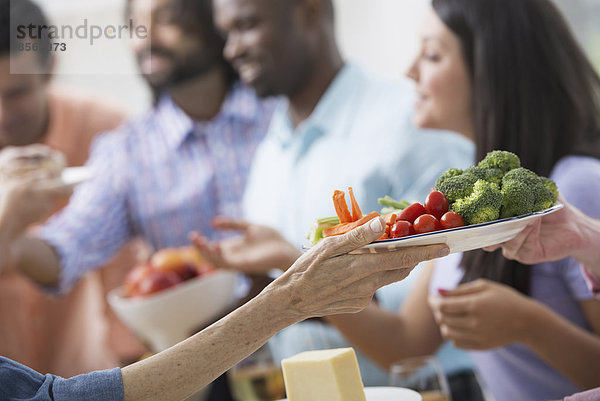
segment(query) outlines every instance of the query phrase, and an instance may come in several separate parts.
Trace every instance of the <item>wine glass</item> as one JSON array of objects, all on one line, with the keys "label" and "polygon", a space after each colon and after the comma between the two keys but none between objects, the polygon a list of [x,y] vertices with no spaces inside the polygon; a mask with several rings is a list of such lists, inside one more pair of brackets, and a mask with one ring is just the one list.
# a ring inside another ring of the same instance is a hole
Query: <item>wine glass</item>
[{"label": "wine glass", "polygon": [[404,359],[393,363],[390,368],[389,381],[391,386],[408,388],[416,391],[420,393],[424,401],[452,401],[447,380],[437,359],[433,356],[423,356]]},{"label": "wine glass", "polygon": [[273,401],[280,400],[286,397],[284,380],[281,366],[275,362],[267,346],[265,345],[254,353],[230,369],[228,373],[228,377],[233,397],[236,401]]}]

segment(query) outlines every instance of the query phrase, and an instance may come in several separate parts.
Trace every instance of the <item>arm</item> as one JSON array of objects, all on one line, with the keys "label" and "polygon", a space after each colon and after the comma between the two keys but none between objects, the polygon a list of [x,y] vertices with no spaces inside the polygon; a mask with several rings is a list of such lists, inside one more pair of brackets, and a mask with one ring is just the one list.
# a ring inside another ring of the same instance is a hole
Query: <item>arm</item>
[{"label": "arm", "polygon": [[11,249],[11,258],[14,262],[12,268],[24,275],[39,285],[47,287],[56,287],[59,285],[61,270],[61,261],[55,249],[49,244],[43,240],[33,237],[22,236],[13,242]]},{"label": "arm", "polygon": [[276,290],[269,294],[262,293],[251,301],[198,334],[162,353],[122,369],[122,373],[125,401],[136,400],[164,399],[165,395],[172,399],[181,399],[206,385],[246,356],[255,351],[280,330],[301,320],[288,306],[289,298],[282,290]]},{"label": "arm", "polygon": [[600,399],[600,387],[581,393],[574,394],[570,396],[564,398],[564,401],[594,401]]},{"label": "arm", "polygon": [[28,179],[21,182],[15,182],[8,184],[5,188],[0,213],[0,220],[2,227],[0,231],[0,255],[10,255],[2,259],[0,263],[0,272],[11,269],[19,271],[42,285],[51,286],[57,284],[60,271],[60,260],[52,247],[42,240],[24,237],[24,233],[29,226],[44,219],[54,208],[57,203],[66,200],[72,192],[72,188],[61,186],[54,187],[45,185],[36,179]]},{"label": "arm", "polygon": [[139,400],[164,399],[166,394],[173,399],[183,398],[206,385],[237,362],[263,345],[269,337],[285,327],[308,318],[333,314],[358,312],[369,304],[375,291],[382,286],[405,278],[419,261],[439,257],[442,250],[448,250],[442,245],[415,248],[384,254],[351,255],[346,253],[379,237],[383,231],[383,220],[379,218],[345,235],[326,239],[301,257],[282,275],[255,298],[228,316],[187,340],[151,358],[141,361],[122,370],[125,400]]},{"label": "arm", "polygon": [[427,355],[434,352],[442,345],[443,341],[436,323],[427,302],[428,287],[434,266],[432,262],[423,267],[424,268],[398,314],[388,312],[373,304],[369,305],[365,310],[357,314],[328,316],[326,321],[336,327],[349,341],[383,368],[388,369],[391,364],[400,359],[414,356]]},{"label": "arm", "polygon": [[15,236],[23,233],[30,222],[30,215],[35,209],[28,205],[34,204],[38,209],[49,203],[48,197],[39,197],[19,196],[20,201],[7,205],[11,210],[9,226],[17,225],[19,229],[12,232],[11,254],[10,261],[1,261],[42,285],[64,291],[77,281],[82,275],[106,262],[131,236],[130,217],[127,204],[127,148],[120,137],[109,135],[95,141],[88,165],[94,172],[94,178],[78,186],[68,205],[57,215],[53,217],[36,231],[36,236],[19,237]]},{"label": "arm", "polygon": [[443,297],[431,296],[430,302],[443,336],[460,348],[472,350],[484,350],[516,343],[522,343],[576,384],[585,389],[600,383],[600,371],[596,368],[600,353],[600,305],[600,301],[583,301],[582,308],[594,331],[591,333],[576,326],[539,302],[523,295],[508,286],[481,279],[442,293]]},{"label": "arm", "polygon": [[[533,309],[530,334],[524,339],[524,343],[528,346],[542,358],[583,389],[587,389],[598,386],[600,382],[600,371],[597,367],[600,356],[600,301],[586,301],[581,303],[585,314],[594,329],[593,333],[583,330],[539,303]],[[568,348],[565,344],[569,344]]]}]

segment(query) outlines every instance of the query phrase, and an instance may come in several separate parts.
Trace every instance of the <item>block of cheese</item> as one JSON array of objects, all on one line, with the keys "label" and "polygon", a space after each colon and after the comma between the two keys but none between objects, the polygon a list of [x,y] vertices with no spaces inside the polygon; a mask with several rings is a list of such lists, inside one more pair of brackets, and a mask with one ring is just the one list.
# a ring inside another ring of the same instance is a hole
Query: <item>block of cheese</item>
[{"label": "block of cheese", "polygon": [[355,352],[352,348],[341,348],[337,349],[304,352],[283,360],[282,365],[287,396],[289,401],[366,401]]}]

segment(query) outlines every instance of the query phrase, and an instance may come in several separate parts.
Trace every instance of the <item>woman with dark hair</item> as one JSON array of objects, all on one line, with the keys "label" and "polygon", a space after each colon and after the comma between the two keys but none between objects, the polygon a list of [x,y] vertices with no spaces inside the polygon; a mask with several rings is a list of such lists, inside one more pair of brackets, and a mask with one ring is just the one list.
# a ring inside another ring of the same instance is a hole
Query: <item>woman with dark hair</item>
[{"label": "woman with dark hair", "polygon": [[[433,7],[423,26],[421,51],[407,74],[416,82],[415,124],[421,127],[453,130],[475,141],[479,160],[494,149],[511,151],[520,156],[522,166],[555,180],[563,197],[592,218],[600,216],[600,79],[578,46],[560,14],[548,0],[433,0]],[[372,306],[359,314],[327,317],[357,347],[384,367],[401,358],[432,353],[447,339],[469,351],[480,375],[498,401],[558,399],[582,389],[600,386],[600,370],[596,368],[600,355],[600,304],[587,288],[578,264],[573,258],[527,266],[503,258],[501,252],[474,251],[463,255],[455,254],[437,261],[426,268],[398,316]]]}]

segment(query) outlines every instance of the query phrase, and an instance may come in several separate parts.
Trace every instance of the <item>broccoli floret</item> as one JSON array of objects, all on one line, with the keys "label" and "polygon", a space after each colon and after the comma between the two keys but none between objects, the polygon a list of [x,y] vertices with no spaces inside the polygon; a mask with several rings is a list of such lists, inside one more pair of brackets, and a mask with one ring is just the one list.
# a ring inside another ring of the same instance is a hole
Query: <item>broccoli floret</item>
[{"label": "broccoli floret", "polygon": [[463,174],[463,170],[455,168],[450,168],[440,175],[440,176],[437,180],[435,185],[436,189],[447,179],[453,177]]},{"label": "broccoli floret", "polygon": [[483,180],[477,180],[473,187],[473,191],[469,196],[459,199],[451,205],[451,210],[460,214],[463,218],[466,224],[477,224],[495,220],[499,218],[503,197],[502,193],[497,185]]},{"label": "broccoli floret", "polygon": [[478,178],[471,174],[461,174],[446,179],[439,184],[441,185],[436,185],[435,189],[445,194],[450,203],[454,202],[459,199],[469,196],[473,191],[473,187]]},{"label": "broccoli floret", "polygon": [[503,186],[512,181],[520,182],[526,185],[534,185],[539,183],[539,178],[536,173],[523,167],[519,167],[508,172],[503,176],[502,183]]},{"label": "broccoli floret", "polygon": [[547,209],[553,206],[556,201],[558,197],[558,189],[556,183],[552,180],[546,177],[541,177],[540,175],[539,180],[541,187],[536,187],[535,198],[534,211],[539,211]]},{"label": "broccoli floret", "polygon": [[520,160],[516,154],[506,151],[497,151],[497,150],[488,153],[484,159],[478,164],[479,167],[483,167],[496,168],[501,170],[505,173],[509,172],[509,171],[520,167]]},{"label": "broccoli floret", "polygon": [[500,218],[505,218],[527,214],[533,212],[535,197],[529,185],[527,185],[523,182],[516,180],[508,180],[502,187],[503,200],[500,214]]},{"label": "broccoli floret", "polygon": [[552,192],[555,199],[556,200],[557,199],[559,194],[557,186],[555,182],[549,178],[545,177],[540,177],[541,180],[544,186]]},{"label": "broccoli floret", "polygon": [[500,185],[505,172],[497,168],[485,167],[477,166],[473,166],[465,170],[465,174],[471,174],[475,176],[479,179]]},{"label": "broccoli floret", "polygon": [[533,211],[535,212],[547,209],[553,206],[557,198],[551,190],[546,187],[541,182],[541,185],[536,187],[535,194],[535,202],[533,207]]},{"label": "broccoli floret", "polygon": [[509,171],[504,177],[502,181],[502,191],[505,197],[501,214],[502,217],[512,217],[546,209],[552,206],[558,197],[558,191],[555,183],[551,180],[547,178],[539,176],[530,170],[523,168],[520,168]]}]

